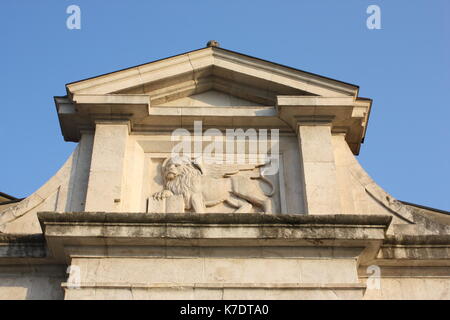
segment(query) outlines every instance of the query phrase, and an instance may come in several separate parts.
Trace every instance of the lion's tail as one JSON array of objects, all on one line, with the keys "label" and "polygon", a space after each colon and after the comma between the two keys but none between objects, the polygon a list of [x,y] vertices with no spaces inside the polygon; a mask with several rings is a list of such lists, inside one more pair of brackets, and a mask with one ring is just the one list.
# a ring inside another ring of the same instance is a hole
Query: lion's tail
[{"label": "lion's tail", "polygon": [[260,167],[260,175],[261,176],[257,177],[266,183],[270,186],[271,190],[269,193],[264,193],[267,197],[271,197],[273,196],[275,192],[275,188],[272,182],[267,178],[266,177],[264,173],[264,168],[262,167]]}]

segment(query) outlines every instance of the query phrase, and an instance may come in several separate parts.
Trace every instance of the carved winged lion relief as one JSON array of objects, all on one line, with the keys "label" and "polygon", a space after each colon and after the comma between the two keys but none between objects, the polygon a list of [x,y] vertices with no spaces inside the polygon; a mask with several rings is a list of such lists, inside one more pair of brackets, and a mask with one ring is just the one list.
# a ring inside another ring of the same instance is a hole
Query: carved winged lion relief
[{"label": "carved winged lion relief", "polygon": [[[252,208],[255,206],[267,214],[273,213],[271,197],[274,195],[275,189],[271,181],[264,176],[264,167],[269,162],[253,164],[206,164],[195,161],[185,156],[181,157],[170,157],[165,160],[162,165],[162,174],[164,181],[164,189],[154,194],[152,199],[159,200],[176,196],[182,197],[184,204],[184,209],[197,213],[205,213],[206,208],[225,203],[235,209],[234,213],[247,213],[252,212]],[[270,188],[270,192],[266,192],[261,188],[260,181],[266,184]],[[238,174],[246,170],[246,174]]]}]

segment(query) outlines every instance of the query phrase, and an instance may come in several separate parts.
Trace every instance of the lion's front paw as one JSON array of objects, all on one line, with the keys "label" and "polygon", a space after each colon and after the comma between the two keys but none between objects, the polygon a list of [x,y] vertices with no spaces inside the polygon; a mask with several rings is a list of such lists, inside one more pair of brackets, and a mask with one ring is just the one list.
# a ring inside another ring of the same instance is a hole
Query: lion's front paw
[{"label": "lion's front paw", "polygon": [[155,193],[153,196],[153,198],[157,200],[161,200],[167,198],[174,195],[173,194],[170,190],[163,190],[163,191]]}]

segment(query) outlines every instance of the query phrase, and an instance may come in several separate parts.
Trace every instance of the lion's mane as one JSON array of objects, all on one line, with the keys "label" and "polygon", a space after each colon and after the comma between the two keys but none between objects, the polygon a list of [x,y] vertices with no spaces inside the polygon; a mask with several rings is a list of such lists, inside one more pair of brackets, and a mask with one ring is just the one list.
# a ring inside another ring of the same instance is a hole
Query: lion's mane
[{"label": "lion's mane", "polygon": [[[201,172],[189,163],[182,163],[181,168],[181,173],[172,180],[166,180],[165,184],[165,188],[171,191],[175,195],[183,195],[184,199],[189,199],[194,187],[195,177],[200,176]],[[164,175],[165,177],[166,173],[165,171]]]}]

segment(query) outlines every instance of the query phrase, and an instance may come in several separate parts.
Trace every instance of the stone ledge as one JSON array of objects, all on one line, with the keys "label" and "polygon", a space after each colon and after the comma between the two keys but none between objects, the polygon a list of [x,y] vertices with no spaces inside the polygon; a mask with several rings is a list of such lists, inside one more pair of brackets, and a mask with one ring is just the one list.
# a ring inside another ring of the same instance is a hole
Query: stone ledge
[{"label": "stone ledge", "polygon": [[39,212],[38,215],[42,227],[44,228],[46,222],[96,222],[105,223],[109,222],[124,223],[184,223],[207,224],[288,224],[297,225],[312,224],[323,225],[327,224],[334,225],[372,225],[388,227],[391,221],[392,217],[387,215],[311,215],[289,214],[277,215],[255,214],[232,214],[217,213],[201,214],[177,214],[135,213],[93,212],[64,213],[48,212]]},{"label": "stone ledge", "polygon": [[384,243],[386,245],[445,245],[450,246],[450,234],[445,235],[403,235],[387,236]]},{"label": "stone ledge", "polygon": [[443,267],[450,266],[450,235],[430,235],[424,236],[402,235],[398,235],[394,236],[387,236],[380,249],[374,262],[374,263],[379,265],[396,267],[409,266],[422,267],[426,266]]},{"label": "stone ledge", "polygon": [[[348,289],[352,290],[357,289],[365,289],[366,285],[363,283],[334,283],[330,284],[318,283],[297,283],[299,284],[291,283],[182,283],[184,284],[168,283],[137,284],[111,283],[95,283],[83,282],[79,284],[81,289],[96,288],[105,288],[110,289],[114,288],[119,289],[146,289],[169,288],[177,289],[180,288],[199,288],[212,289],[235,288],[239,289],[243,288],[250,289],[335,289],[339,290]],[[71,289],[72,284],[65,282],[60,285],[64,288]]]},{"label": "stone ledge", "polygon": [[35,245],[41,244],[45,244],[45,239],[43,235],[44,234],[0,234],[0,245],[5,244],[37,244]]},{"label": "stone ledge", "polygon": [[85,212],[74,213],[39,212],[38,217],[48,245],[52,253],[61,263],[70,261],[70,255],[96,246],[105,249],[98,251],[103,254],[117,247],[128,247],[129,249],[161,246],[166,247],[202,247],[206,246],[221,247],[231,246],[238,247],[244,246],[253,247],[270,246],[274,247],[287,246],[296,247],[303,246],[356,247],[367,251],[362,256],[363,260],[374,257],[385,236],[385,232],[391,220],[391,216],[361,215],[282,215],[247,214],[165,214]]},{"label": "stone ledge", "polygon": [[19,264],[26,263],[38,263],[43,262],[48,255],[48,252],[44,236],[41,234],[24,235],[18,234],[0,234],[0,265],[5,263],[8,264],[15,263]]},{"label": "stone ledge", "polygon": [[254,214],[248,215],[234,214],[150,214],[130,213],[126,214],[118,213],[59,213],[46,212],[37,214],[47,241],[51,238],[67,239],[72,238],[91,239],[90,244],[113,245],[127,240],[127,243],[154,245],[201,245],[206,243],[210,244],[214,241],[220,245],[261,245],[268,241],[276,245],[297,245],[301,244],[318,245],[335,245],[340,241],[352,241],[354,246],[358,245],[364,247],[368,241],[375,240],[382,241],[385,236],[385,232],[391,220],[391,216],[321,215],[315,216],[297,215],[274,215]]}]

